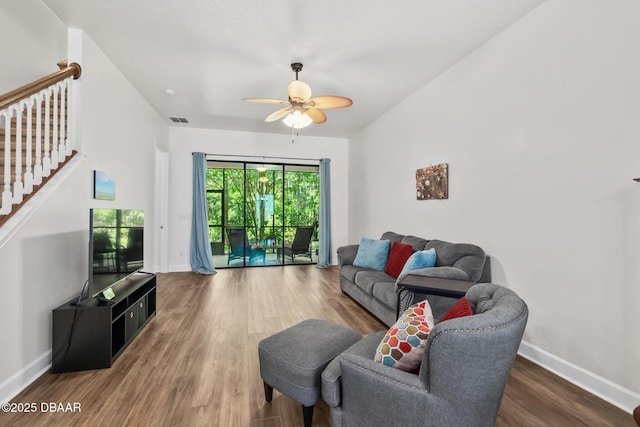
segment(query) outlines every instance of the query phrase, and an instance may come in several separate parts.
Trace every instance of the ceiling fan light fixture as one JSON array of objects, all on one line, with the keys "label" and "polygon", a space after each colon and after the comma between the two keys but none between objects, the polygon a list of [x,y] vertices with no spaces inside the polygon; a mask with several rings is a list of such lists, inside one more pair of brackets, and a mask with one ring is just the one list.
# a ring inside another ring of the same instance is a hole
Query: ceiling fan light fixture
[{"label": "ceiling fan light fixture", "polygon": [[307,114],[299,111],[295,111],[290,113],[283,119],[283,123],[289,127],[296,129],[301,129],[306,127],[310,125],[314,121]]},{"label": "ceiling fan light fixture", "polygon": [[296,74],[296,80],[291,81],[288,86],[288,101],[264,98],[243,98],[244,101],[270,104],[280,104],[284,107],[268,115],[264,121],[268,123],[282,119],[284,123],[295,131],[306,127],[313,123],[318,124],[325,123],[327,118],[323,110],[348,107],[352,105],[352,100],[341,96],[329,95],[331,96],[317,96],[311,99],[312,93],[308,84],[298,79],[298,74],[302,69],[302,63],[292,63],[291,68]]}]

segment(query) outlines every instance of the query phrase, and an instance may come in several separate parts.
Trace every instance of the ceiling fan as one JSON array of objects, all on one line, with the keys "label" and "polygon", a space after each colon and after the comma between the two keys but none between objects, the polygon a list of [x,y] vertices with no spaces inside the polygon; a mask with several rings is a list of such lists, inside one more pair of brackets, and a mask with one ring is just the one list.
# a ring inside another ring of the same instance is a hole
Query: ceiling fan
[{"label": "ceiling fan", "polygon": [[339,96],[320,96],[311,98],[312,93],[308,84],[302,81],[298,80],[298,74],[303,68],[303,63],[292,63],[291,68],[296,74],[296,80],[290,82],[288,86],[288,101],[260,98],[243,98],[243,101],[272,104],[286,105],[286,107],[276,111],[266,117],[265,122],[272,122],[284,118],[283,121],[286,125],[295,129],[303,128],[313,123],[320,124],[325,122],[327,118],[323,110],[330,109],[335,109],[348,107],[352,105],[352,100],[348,98]]}]

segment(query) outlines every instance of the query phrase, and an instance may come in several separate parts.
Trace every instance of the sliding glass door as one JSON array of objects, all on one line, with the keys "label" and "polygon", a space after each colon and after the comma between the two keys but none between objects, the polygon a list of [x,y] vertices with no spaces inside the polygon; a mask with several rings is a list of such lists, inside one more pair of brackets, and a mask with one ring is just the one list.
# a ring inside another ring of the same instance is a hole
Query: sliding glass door
[{"label": "sliding glass door", "polygon": [[317,166],[265,163],[209,161],[207,175],[207,198],[209,205],[209,226],[215,268],[317,263],[317,232],[319,201],[319,179]]}]

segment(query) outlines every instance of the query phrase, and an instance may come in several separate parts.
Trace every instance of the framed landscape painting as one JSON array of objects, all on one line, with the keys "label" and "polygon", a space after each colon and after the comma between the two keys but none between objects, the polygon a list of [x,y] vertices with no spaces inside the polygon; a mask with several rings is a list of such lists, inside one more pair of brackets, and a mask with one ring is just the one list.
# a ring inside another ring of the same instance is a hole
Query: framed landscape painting
[{"label": "framed landscape painting", "polygon": [[448,164],[446,163],[445,163],[416,170],[416,192],[417,200],[421,200],[448,199]]},{"label": "framed landscape painting", "polygon": [[109,174],[96,170],[94,170],[94,199],[103,200],[108,200],[112,201],[115,200],[115,180],[113,176]]}]

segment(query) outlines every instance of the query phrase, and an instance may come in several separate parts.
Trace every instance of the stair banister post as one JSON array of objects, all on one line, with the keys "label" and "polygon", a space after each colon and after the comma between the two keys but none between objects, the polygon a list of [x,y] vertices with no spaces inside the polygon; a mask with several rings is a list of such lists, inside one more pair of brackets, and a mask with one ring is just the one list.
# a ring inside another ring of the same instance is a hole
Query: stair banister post
[{"label": "stair banister post", "polygon": [[52,87],[53,109],[53,134],[51,140],[52,145],[51,154],[51,168],[56,169],[60,161],[59,156],[58,138],[59,130],[59,97],[59,85],[57,84]]},{"label": "stair banister post", "polygon": [[74,126],[76,118],[78,112],[77,107],[75,104],[74,96],[74,86],[73,79],[68,79],[67,98],[67,130],[66,132],[68,151],[69,156],[75,148],[77,150],[74,132]]},{"label": "stair banister post", "polygon": [[24,194],[30,194],[33,189],[33,158],[32,154],[33,150],[33,105],[35,101],[35,96],[30,96],[26,102],[26,145],[25,168],[24,183],[23,181],[24,189]]},{"label": "stair banister post", "polygon": [[70,152],[67,141],[67,132],[68,120],[66,104],[67,92],[67,79],[61,82],[60,108],[61,110],[60,141],[60,151],[61,159],[65,159]]},{"label": "stair banister post", "polygon": [[42,92],[35,95],[36,109],[36,133],[35,154],[34,177],[34,185],[38,185],[42,183],[43,170],[42,163],[42,107],[43,97]]},{"label": "stair banister post", "polygon": [[24,102],[22,101],[15,106],[16,129],[15,148],[15,179],[13,183],[13,203],[18,204],[22,202],[24,189],[22,183],[22,144],[23,140],[22,135],[22,112],[24,108]]},{"label": "stair banister post", "polygon": [[42,176],[47,178],[50,174],[51,169],[50,154],[50,105],[51,93],[49,88],[44,91],[45,111],[44,138],[43,151],[44,155],[43,162],[43,169]]},{"label": "stair banister post", "polygon": [[[4,171],[4,181],[2,197],[2,204],[0,207],[0,214],[7,214],[11,211],[12,205],[12,198],[10,184],[11,175],[10,172],[10,167],[5,166]],[[6,108],[2,114],[4,119],[5,133],[4,144],[5,142],[5,165],[11,165],[11,119],[10,108]]]}]

